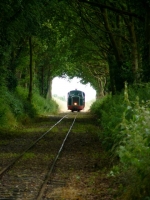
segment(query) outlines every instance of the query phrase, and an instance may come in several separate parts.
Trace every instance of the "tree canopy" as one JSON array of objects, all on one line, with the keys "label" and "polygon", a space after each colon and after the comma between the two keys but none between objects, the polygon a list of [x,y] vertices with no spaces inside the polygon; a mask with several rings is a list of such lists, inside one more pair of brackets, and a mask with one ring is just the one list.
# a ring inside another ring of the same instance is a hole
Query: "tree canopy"
[{"label": "tree canopy", "polygon": [[19,0],[15,1],[0,1],[1,16],[0,19],[0,62],[1,78],[0,85],[8,88],[13,91],[18,85],[29,88],[29,98],[31,101],[33,89],[38,89],[41,95],[45,97],[47,96],[51,97],[51,82],[54,77],[67,75],[71,78],[76,76],[81,78],[82,83],[90,83],[97,92],[98,97],[103,96],[106,91],[114,94],[121,91],[124,87],[124,82],[131,84],[135,84],[141,82],[149,82],[150,60],[150,13],[150,1],[134,0],[127,1],[125,0],[117,1],[109,0],[106,2],[102,0],[74,0],[70,1],[64,0],[59,1],[37,0],[30,1],[28,0],[21,1]]}]

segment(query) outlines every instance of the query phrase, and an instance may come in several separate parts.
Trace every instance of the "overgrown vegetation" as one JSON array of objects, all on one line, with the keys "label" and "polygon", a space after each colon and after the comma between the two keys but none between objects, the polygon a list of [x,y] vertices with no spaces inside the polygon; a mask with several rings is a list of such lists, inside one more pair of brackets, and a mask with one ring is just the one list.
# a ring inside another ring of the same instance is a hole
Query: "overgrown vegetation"
[{"label": "overgrown vegetation", "polygon": [[0,110],[0,128],[13,128],[19,125],[19,123],[24,123],[37,116],[37,115],[44,114],[56,113],[58,110],[58,106],[56,102],[50,99],[49,100],[42,97],[41,97],[37,91],[33,93],[33,101],[32,103],[28,102],[27,98],[28,92],[25,88],[19,87],[18,86],[14,92],[9,92],[6,88],[1,91],[2,96],[0,98],[1,105]]},{"label": "overgrown vegetation", "polygon": [[[49,1],[45,0],[27,1],[16,0],[15,3],[12,1],[0,1],[1,14],[0,27],[0,103],[0,128],[17,126],[19,122],[24,122],[38,114],[57,112],[58,107],[52,99],[51,90],[53,77],[67,75],[71,78],[75,76],[80,77],[83,83],[90,83],[97,92],[97,97],[103,97],[106,91],[113,94],[114,96],[108,95],[92,105],[93,112],[97,115],[104,130],[103,134],[99,135],[106,149],[120,157],[123,169],[127,169],[126,174],[133,172],[128,176],[133,189],[127,190],[129,194],[126,199],[131,195],[134,199],[149,198],[148,185],[147,185],[149,174],[148,160],[149,150],[149,101],[150,93],[149,89],[150,75],[150,30],[149,26],[150,22],[150,0],[127,1],[123,0],[119,1],[109,0],[105,1],[101,0],[74,0],[70,1],[66,0],[57,0]],[[129,91],[126,86],[124,93],[121,92],[124,86],[125,80],[130,84]]]},{"label": "overgrown vegetation", "polygon": [[95,102],[91,107],[91,111],[98,116],[99,122],[103,129],[103,132],[100,132],[99,136],[104,146],[109,151],[119,158],[120,161],[119,168],[117,168],[117,175],[119,172],[123,174],[123,181],[122,183],[125,187],[122,192],[122,199],[128,200],[131,199],[145,199],[145,200],[150,198],[150,188],[149,184],[150,172],[150,160],[149,158],[150,152],[150,94],[149,90],[150,84],[142,84],[144,85],[133,86],[128,89],[126,84],[124,90],[121,94],[113,96],[109,95],[106,97]]}]

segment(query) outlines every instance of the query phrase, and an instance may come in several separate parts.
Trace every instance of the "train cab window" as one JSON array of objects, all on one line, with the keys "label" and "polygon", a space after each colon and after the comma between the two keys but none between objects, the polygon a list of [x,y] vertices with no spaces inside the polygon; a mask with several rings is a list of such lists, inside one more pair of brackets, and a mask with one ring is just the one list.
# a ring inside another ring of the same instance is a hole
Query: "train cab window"
[{"label": "train cab window", "polygon": [[70,91],[70,95],[74,94],[75,92],[74,91]]}]

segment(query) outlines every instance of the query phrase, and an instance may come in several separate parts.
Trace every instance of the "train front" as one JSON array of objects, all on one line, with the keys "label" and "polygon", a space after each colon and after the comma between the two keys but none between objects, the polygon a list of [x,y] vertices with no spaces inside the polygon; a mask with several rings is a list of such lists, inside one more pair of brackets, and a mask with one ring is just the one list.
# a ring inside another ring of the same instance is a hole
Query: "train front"
[{"label": "train front", "polygon": [[85,105],[85,96],[84,92],[77,90],[73,90],[69,92],[68,93],[68,100],[67,102],[68,110],[71,110],[72,112],[74,111],[78,111],[79,113],[79,111],[84,109]]}]

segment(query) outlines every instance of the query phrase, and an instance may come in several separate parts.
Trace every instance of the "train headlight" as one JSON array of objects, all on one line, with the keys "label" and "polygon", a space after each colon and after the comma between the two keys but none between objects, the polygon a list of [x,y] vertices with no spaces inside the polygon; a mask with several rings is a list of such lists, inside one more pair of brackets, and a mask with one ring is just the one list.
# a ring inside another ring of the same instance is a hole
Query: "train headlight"
[{"label": "train headlight", "polygon": [[74,101],[74,105],[77,105],[76,101],[75,103]]}]

